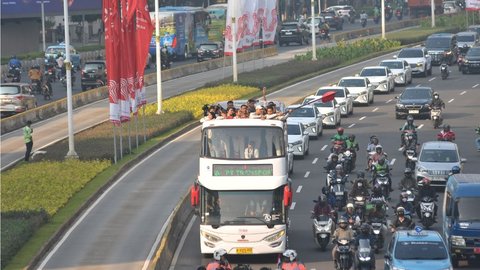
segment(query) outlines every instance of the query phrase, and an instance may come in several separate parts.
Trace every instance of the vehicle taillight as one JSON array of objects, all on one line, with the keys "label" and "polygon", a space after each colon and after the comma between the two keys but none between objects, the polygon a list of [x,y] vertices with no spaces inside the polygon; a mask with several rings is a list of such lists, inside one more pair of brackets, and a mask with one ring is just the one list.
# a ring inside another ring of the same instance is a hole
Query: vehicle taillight
[{"label": "vehicle taillight", "polygon": [[21,101],[22,99],[23,101],[24,97],[23,95],[18,95],[20,96],[16,96],[17,99]]}]

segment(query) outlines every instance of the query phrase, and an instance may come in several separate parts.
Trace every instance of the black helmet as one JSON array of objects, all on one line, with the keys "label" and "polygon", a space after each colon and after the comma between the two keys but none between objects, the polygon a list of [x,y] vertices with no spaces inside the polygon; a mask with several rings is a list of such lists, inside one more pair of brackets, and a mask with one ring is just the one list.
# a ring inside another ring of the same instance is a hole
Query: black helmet
[{"label": "black helmet", "polygon": [[366,223],[364,223],[362,224],[360,229],[363,234],[368,234],[370,231],[370,226]]},{"label": "black helmet", "polygon": [[326,201],[326,197],[323,195],[319,195],[317,201],[320,203],[325,203]]},{"label": "black helmet", "polygon": [[443,130],[447,132],[450,131],[450,125],[446,124],[443,125]]},{"label": "black helmet", "polygon": [[453,166],[451,170],[452,175],[453,174],[457,174],[460,173],[461,170],[459,166]]},{"label": "black helmet", "polygon": [[364,179],[365,177],[365,173],[361,171],[357,173],[357,178],[360,179]]},{"label": "black helmet", "polygon": [[350,134],[349,137],[350,140],[353,141],[355,140],[355,135],[354,134]]},{"label": "black helmet", "polygon": [[407,118],[407,122],[411,123],[412,121],[413,123],[414,119],[412,115],[408,115]]},{"label": "black helmet", "polygon": [[332,154],[331,157],[331,159],[336,158],[334,159],[338,159],[338,155],[336,154]]},{"label": "black helmet", "polygon": [[404,172],[405,176],[411,176],[412,174],[412,170],[410,168],[406,168]]},{"label": "black helmet", "polygon": [[341,228],[346,228],[347,224],[347,221],[344,217],[340,217],[338,223]]}]

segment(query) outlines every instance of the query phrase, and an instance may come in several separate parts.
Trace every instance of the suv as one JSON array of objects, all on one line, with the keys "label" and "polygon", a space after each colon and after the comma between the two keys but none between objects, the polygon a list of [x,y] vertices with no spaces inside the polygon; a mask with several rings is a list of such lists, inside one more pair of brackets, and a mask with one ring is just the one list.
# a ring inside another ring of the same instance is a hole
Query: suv
[{"label": "suv", "polygon": [[463,74],[466,74],[472,72],[476,72],[474,71],[480,72],[480,47],[473,47],[475,48],[470,48],[464,58],[464,60],[460,68]]},{"label": "suv", "polygon": [[457,33],[457,44],[458,48],[471,47],[475,47],[479,42],[479,35],[477,32],[473,31],[468,31],[466,32],[461,32]]},{"label": "suv", "polygon": [[408,87],[402,92],[400,96],[396,97],[397,101],[395,108],[395,115],[397,119],[411,115],[414,117],[430,118],[430,105],[432,102],[433,90],[429,87]]},{"label": "suv", "polygon": [[354,8],[352,6],[348,5],[341,5],[337,6],[331,6],[324,10],[325,11],[329,11],[334,10],[339,17],[343,18],[351,23],[354,23],[356,12]]},{"label": "suv", "polygon": [[32,95],[30,85],[25,83],[4,83],[0,85],[0,111],[1,117],[7,116],[26,111],[37,106],[36,96]]},{"label": "suv", "polygon": [[322,16],[328,24],[330,28],[330,29],[334,28],[337,30],[343,30],[343,18],[339,17],[334,10],[330,10],[332,11],[322,11],[320,14],[321,18]]},{"label": "suv", "polygon": [[197,50],[197,62],[199,62],[211,59],[219,58],[224,56],[224,53],[222,44],[220,43],[212,42],[214,43],[206,43],[200,44]]},{"label": "suv", "polygon": [[439,33],[437,34],[432,34],[427,38],[425,46],[427,50],[429,55],[431,55],[432,59],[432,64],[436,64],[440,65],[445,59],[449,65],[454,64],[457,60],[457,39],[455,34],[445,33]]},{"label": "suv", "polygon": [[412,74],[420,74],[426,77],[428,73],[430,76],[432,72],[432,59],[425,48],[421,47],[415,48],[405,48],[401,50],[397,57],[395,54],[394,58],[402,60],[406,60],[410,65],[412,69]]},{"label": "suv", "polygon": [[281,24],[281,29],[279,33],[279,45],[281,46],[284,44],[289,45],[291,41],[292,42],[298,43],[299,45],[303,45],[304,40],[308,44],[307,32],[303,26],[300,26],[298,22],[285,22]]},{"label": "suv", "polygon": [[[66,44],[62,42],[57,45],[53,45],[48,47],[45,52],[45,63],[47,64],[48,62],[51,58],[56,59],[61,55],[65,58],[66,52],[65,48]],[[81,55],[75,50],[73,46],[70,45],[70,57],[72,65],[78,70],[80,70],[81,62]]]},{"label": "suv", "polygon": [[107,76],[106,71],[106,62],[103,60],[93,60],[91,61],[87,61],[84,66],[81,73],[81,82],[82,92],[90,88],[94,88],[106,85]]}]

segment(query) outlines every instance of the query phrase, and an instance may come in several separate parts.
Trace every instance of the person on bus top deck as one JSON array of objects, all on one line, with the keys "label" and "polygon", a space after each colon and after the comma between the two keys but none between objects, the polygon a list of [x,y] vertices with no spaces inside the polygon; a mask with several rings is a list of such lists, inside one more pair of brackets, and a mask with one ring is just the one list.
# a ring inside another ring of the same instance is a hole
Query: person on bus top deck
[{"label": "person on bus top deck", "polygon": [[230,108],[234,108],[234,104],[232,100],[228,100],[230,101],[227,101],[227,106],[226,110],[228,110]]},{"label": "person on bus top deck", "polygon": [[243,104],[237,112],[236,115],[238,116],[235,118],[240,119],[245,119],[249,118],[250,114],[249,114],[247,105],[245,104]]},{"label": "person on bus top deck", "polygon": [[253,99],[249,99],[247,102],[248,109],[249,113],[252,113],[256,111],[256,108],[255,104],[257,102]]},{"label": "person on bus top deck", "polygon": [[229,107],[231,108],[227,108],[227,111],[224,118],[227,119],[234,119],[236,116],[236,111],[234,107]]},{"label": "person on bus top deck", "polygon": [[256,107],[256,111],[254,113],[250,113],[250,116],[248,116],[252,119],[260,119],[264,118],[264,114],[263,107],[261,105],[257,105]]}]

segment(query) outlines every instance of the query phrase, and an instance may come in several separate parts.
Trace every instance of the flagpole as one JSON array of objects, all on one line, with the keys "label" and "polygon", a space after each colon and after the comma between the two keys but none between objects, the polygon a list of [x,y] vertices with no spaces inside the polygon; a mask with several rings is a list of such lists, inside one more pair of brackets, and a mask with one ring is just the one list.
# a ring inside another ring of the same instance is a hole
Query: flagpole
[{"label": "flagpole", "polygon": [[162,89],[161,68],[160,43],[159,22],[159,6],[158,1],[154,1],[155,3],[155,31],[156,53],[156,69],[157,91],[157,110],[156,114],[161,114],[162,112]]},{"label": "flagpole", "polygon": [[67,111],[68,121],[67,119],[68,127],[68,134],[69,150],[65,158],[79,158],[74,148],[74,136],[73,115],[72,92],[72,86],[71,71],[72,67],[70,55],[70,42],[69,31],[68,4],[67,0],[63,0],[64,12],[65,34],[65,45],[66,59],[64,63],[66,69],[67,89]]},{"label": "flagpole", "polygon": [[117,161],[117,149],[116,134],[116,128],[115,124],[111,126],[113,126],[113,135],[114,139],[113,137],[114,147],[114,162],[116,165]]}]

